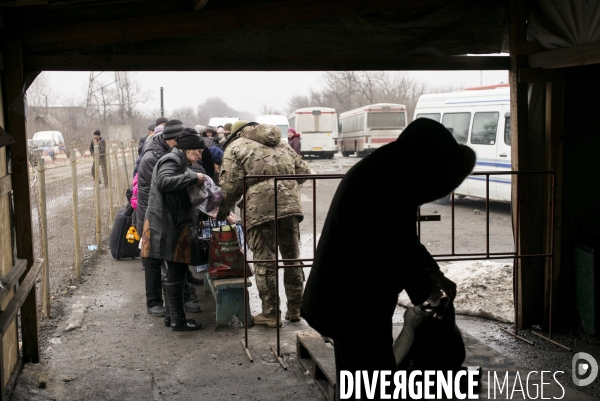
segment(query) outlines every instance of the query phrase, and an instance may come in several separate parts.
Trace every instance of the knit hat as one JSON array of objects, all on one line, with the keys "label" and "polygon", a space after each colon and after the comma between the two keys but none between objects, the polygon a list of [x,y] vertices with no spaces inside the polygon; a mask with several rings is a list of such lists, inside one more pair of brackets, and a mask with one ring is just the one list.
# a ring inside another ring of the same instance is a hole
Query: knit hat
[{"label": "knit hat", "polygon": [[163,140],[175,139],[179,136],[186,127],[185,127],[181,121],[177,120],[170,120],[165,124],[163,134]]},{"label": "knit hat", "polygon": [[205,148],[205,144],[202,138],[195,129],[185,127],[181,132],[177,138],[177,146],[180,150],[184,150],[201,149]]},{"label": "knit hat", "polygon": [[231,131],[232,127],[232,123],[226,123],[223,127],[224,130],[227,131]]},{"label": "knit hat", "polygon": [[94,136],[96,135],[100,136],[101,134],[100,130],[95,130],[93,134]]},{"label": "knit hat", "polygon": [[158,117],[155,123],[156,127],[157,126],[161,124],[166,123],[169,121],[167,118],[163,117]]},{"label": "knit hat", "polygon": [[148,130],[153,131],[154,131],[155,127],[156,127],[155,123],[151,123],[150,125],[149,123]]}]

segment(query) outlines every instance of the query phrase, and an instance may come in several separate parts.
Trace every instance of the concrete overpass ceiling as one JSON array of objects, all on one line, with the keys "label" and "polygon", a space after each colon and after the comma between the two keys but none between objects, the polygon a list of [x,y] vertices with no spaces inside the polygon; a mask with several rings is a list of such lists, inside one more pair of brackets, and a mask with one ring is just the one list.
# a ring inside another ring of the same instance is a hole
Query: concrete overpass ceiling
[{"label": "concrete overpass ceiling", "polygon": [[307,70],[392,69],[396,70],[493,69],[509,69],[508,57],[452,57],[458,55],[499,53],[506,50],[508,27],[508,2],[496,0],[462,0],[347,1],[333,0],[238,1],[179,0],[167,2],[152,0],[88,0],[59,1],[47,0],[0,0],[5,35],[22,40],[24,70]]}]

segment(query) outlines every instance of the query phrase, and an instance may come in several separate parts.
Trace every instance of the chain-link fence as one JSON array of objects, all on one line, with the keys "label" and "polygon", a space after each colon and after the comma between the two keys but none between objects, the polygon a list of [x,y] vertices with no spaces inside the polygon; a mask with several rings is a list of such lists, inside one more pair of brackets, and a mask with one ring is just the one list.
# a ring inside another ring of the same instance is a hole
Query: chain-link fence
[{"label": "chain-link fence", "polygon": [[[56,296],[67,291],[69,286],[74,286],[81,273],[82,262],[106,246],[116,212],[127,204],[126,190],[132,186],[132,175],[137,155],[137,148],[132,142],[107,143],[105,152],[95,156],[86,148],[71,148],[70,155],[61,152],[57,155],[40,155],[36,158],[31,158],[30,177],[30,193],[32,209],[33,240],[35,256],[46,258],[47,276],[43,272],[38,287],[38,305],[42,316],[48,317],[52,300]],[[94,177],[97,171],[97,183]]]}]

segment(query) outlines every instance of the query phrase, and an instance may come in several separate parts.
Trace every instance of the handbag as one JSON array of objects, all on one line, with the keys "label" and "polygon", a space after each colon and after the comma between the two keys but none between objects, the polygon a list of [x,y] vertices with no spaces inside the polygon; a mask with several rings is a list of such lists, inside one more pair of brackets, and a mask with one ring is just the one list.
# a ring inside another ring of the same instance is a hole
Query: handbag
[{"label": "handbag", "polygon": [[[244,255],[240,246],[236,225],[223,225],[218,227],[211,227],[210,231],[211,235],[210,239],[209,264],[208,270],[210,278],[231,278],[244,276]],[[247,277],[252,276],[252,270],[246,267]]]},{"label": "handbag", "polygon": [[466,352],[462,335],[455,322],[455,312],[452,302],[445,297],[440,300],[440,305],[436,307],[420,305],[407,309],[404,314],[404,325],[402,331],[393,344],[393,349],[397,367],[400,370],[414,369],[425,370],[453,370],[461,368],[466,356]]}]

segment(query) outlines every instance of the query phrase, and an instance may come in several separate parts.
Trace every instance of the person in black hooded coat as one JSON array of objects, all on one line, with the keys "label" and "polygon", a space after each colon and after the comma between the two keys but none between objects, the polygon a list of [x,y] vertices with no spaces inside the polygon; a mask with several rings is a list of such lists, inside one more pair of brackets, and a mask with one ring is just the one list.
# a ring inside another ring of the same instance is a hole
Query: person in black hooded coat
[{"label": "person in black hooded coat", "polygon": [[[338,379],[340,370],[396,370],[393,351],[392,320],[400,291],[406,290],[413,304],[421,304],[442,289],[451,300],[456,294],[456,285],[441,273],[437,264],[416,236],[417,209],[419,205],[438,199],[454,190],[471,172],[475,163],[475,154],[470,148],[458,144],[451,134],[443,125],[428,119],[417,119],[406,128],[396,141],[378,149],[351,168],[342,180],[332,201],[322,232],[304,294],[301,315],[318,332],[333,339]],[[382,220],[378,212],[394,210],[397,216],[392,220]],[[372,217],[370,227],[364,227],[362,218],[367,210]]]}]

